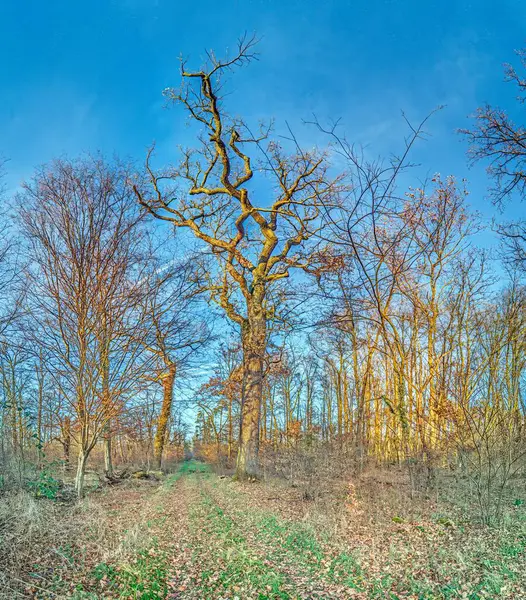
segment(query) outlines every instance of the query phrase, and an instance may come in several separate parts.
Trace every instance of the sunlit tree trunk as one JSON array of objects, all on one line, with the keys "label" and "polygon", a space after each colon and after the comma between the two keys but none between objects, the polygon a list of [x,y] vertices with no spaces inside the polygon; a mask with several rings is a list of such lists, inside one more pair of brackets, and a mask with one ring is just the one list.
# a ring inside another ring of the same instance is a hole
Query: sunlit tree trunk
[{"label": "sunlit tree trunk", "polygon": [[81,499],[83,495],[84,489],[85,474],[88,455],[81,449],[79,451],[78,458],[77,471],[75,481],[75,487],[77,494],[78,498]]},{"label": "sunlit tree trunk", "polygon": [[[84,479],[86,466],[90,450],[88,449],[89,429],[89,416],[87,410],[86,403],[82,387],[82,383],[78,382],[77,385],[77,402],[76,402],[79,425],[79,437],[78,446],[77,469],[75,481],[75,488],[78,498],[82,498],[84,489]],[[84,339],[81,345],[81,366],[83,362]],[[78,370],[82,373],[82,367]]]},{"label": "sunlit tree trunk", "polygon": [[104,429],[103,436],[104,459],[105,469],[106,474],[111,477],[113,474],[112,447],[112,440],[111,421],[108,421]]},{"label": "sunlit tree trunk", "polygon": [[156,469],[161,470],[163,453],[166,443],[168,424],[172,410],[173,398],[173,389],[177,368],[175,363],[169,363],[167,372],[162,376],[163,394],[163,399],[160,413],[158,418],[156,431],[154,439],[154,462]]},{"label": "sunlit tree trunk", "polygon": [[233,399],[232,394],[229,394],[228,399],[228,459],[231,459],[232,455],[233,443],[233,422],[232,405]]},{"label": "sunlit tree trunk", "polygon": [[262,403],[261,429],[261,441],[266,442],[267,440],[267,422],[268,396],[268,392],[269,391],[265,390]]},{"label": "sunlit tree trunk", "polygon": [[265,312],[263,305],[264,289],[258,289],[248,307],[248,316],[242,327],[243,373],[241,420],[238,454],[236,468],[236,478],[241,480],[259,477],[258,461],[260,417],[263,387],[263,370],[267,339]]}]

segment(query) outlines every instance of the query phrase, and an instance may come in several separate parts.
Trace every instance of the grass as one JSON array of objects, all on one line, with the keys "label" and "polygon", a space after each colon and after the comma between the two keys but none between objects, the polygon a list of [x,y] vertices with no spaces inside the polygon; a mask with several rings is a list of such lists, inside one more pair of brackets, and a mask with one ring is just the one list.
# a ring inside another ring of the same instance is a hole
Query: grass
[{"label": "grass", "polygon": [[[524,595],[524,547],[522,541],[525,529],[488,529],[457,527],[453,519],[444,515],[429,519],[424,525],[397,518],[390,530],[385,531],[385,524],[369,523],[372,538],[390,535],[390,552],[379,551],[377,559],[362,546],[360,551],[348,551],[344,538],[332,543],[327,532],[315,527],[315,520],[301,520],[285,519],[272,512],[259,509],[234,486],[215,482],[202,493],[207,510],[197,526],[206,531],[208,540],[219,539],[218,547],[224,550],[230,558],[240,556],[246,559],[245,547],[249,544],[251,552],[266,557],[267,569],[286,574],[289,582],[303,581],[307,578],[324,587],[324,594],[334,593],[334,597],[349,597],[357,593],[366,598],[417,598],[422,599],[477,598],[516,598],[518,593]],[[247,590],[251,581],[247,565],[241,561]],[[258,565],[255,561],[253,570],[257,573]],[[285,579],[281,588],[288,588]],[[501,539],[500,548],[494,543]],[[403,523],[403,529],[395,529]]]},{"label": "grass", "polygon": [[181,477],[196,473],[202,476],[211,475],[211,467],[206,463],[194,460],[190,460],[182,463],[176,472],[167,476],[164,481],[163,484],[165,488],[170,488],[174,486]]},{"label": "grass", "polygon": [[103,562],[95,566],[91,573],[91,577],[97,582],[105,594],[111,593],[113,597],[124,598],[139,598],[146,600],[157,598],[165,598],[167,594],[167,581],[168,563],[166,554],[155,544],[148,550],[141,550],[128,562],[118,565],[114,565]]}]

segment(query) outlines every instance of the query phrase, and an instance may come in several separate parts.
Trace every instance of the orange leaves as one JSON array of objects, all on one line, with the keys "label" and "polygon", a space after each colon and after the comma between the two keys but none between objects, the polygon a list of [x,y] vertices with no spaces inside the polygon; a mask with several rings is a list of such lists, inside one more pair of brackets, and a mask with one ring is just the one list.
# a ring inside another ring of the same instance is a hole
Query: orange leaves
[{"label": "orange leaves", "polygon": [[300,437],[301,433],[302,421],[300,420],[293,420],[288,423],[287,432],[287,436],[292,439],[297,441]]}]

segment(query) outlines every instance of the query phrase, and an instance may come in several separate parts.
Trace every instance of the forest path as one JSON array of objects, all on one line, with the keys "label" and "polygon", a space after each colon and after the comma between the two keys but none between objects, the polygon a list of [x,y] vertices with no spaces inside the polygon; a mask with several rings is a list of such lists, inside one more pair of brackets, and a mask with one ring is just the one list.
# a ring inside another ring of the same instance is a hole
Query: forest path
[{"label": "forest path", "polygon": [[[0,594],[2,598],[28,597],[40,600],[67,598],[78,600],[116,599],[229,600],[385,599],[438,600],[498,598],[526,598],[524,575],[525,538],[522,528],[491,531],[465,525],[450,527],[428,518],[392,520],[393,508],[382,504],[366,507],[363,501],[350,500],[337,489],[313,502],[302,500],[302,491],[278,480],[264,483],[241,483],[213,474],[208,464],[188,460],[160,483],[151,480],[131,481],[104,490],[78,505],[66,507],[48,505],[57,528],[56,536],[39,540],[24,571],[25,589],[12,582],[16,594]],[[382,523],[376,508],[385,515]]]},{"label": "forest path", "polygon": [[42,600],[65,598],[76,600],[116,599],[229,600],[280,600],[368,598],[362,590],[361,570],[352,556],[332,546],[326,535],[304,520],[302,503],[288,497],[285,488],[279,491],[261,483],[241,483],[215,475],[207,464],[188,460],[159,484],[151,480],[131,481],[102,491],[83,503],[65,510],[61,527],[70,537],[53,541],[44,557],[36,559],[27,569],[29,580],[24,596]]},{"label": "forest path", "polygon": [[259,484],[241,484],[213,475],[205,464],[190,460],[175,474],[169,477],[154,498],[160,512],[160,529],[155,533],[167,559],[166,578],[169,598],[210,600],[215,599],[326,599],[365,598],[360,591],[361,572],[351,555],[334,551],[331,545],[308,525],[300,520],[284,518],[267,506],[258,506],[250,492]]}]

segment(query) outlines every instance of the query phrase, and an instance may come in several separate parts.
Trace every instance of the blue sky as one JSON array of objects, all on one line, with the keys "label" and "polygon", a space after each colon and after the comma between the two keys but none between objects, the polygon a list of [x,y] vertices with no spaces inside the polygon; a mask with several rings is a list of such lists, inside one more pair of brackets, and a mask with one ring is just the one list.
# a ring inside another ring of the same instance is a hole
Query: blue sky
[{"label": "blue sky", "polygon": [[200,65],[204,49],[213,48],[219,53],[231,46],[244,30],[261,35],[260,60],[237,74],[232,83],[231,107],[251,120],[274,115],[279,130],[286,119],[306,142],[315,132],[302,129],[301,120],[315,113],[322,119],[341,117],[347,136],[382,155],[398,149],[405,130],[400,114],[402,109],[416,122],[439,104],[448,105],[428,124],[431,140],[420,146],[416,158],[429,173],[453,174],[470,179],[471,204],[488,216],[494,211],[484,197],[486,182],[483,167],[467,170],[464,141],[454,131],[467,124],[467,116],[484,101],[509,107],[511,115],[519,115],[513,87],[503,82],[502,63],[514,60],[513,50],[526,44],[526,4],[523,0],[479,1],[365,0],[246,0],[183,2],[160,0],[95,0],[88,2],[66,0],[28,3],[12,0],[2,0],[0,17],[0,131],[0,154],[8,159],[8,186],[13,188],[38,165],[55,157],[96,150],[141,160],[149,144],[156,139],[161,155],[169,159],[179,143],[187,143],[189,134],[179,112],[165,110],[161,90],[178,84],[178,57],[182,52],[194,66]]}]

